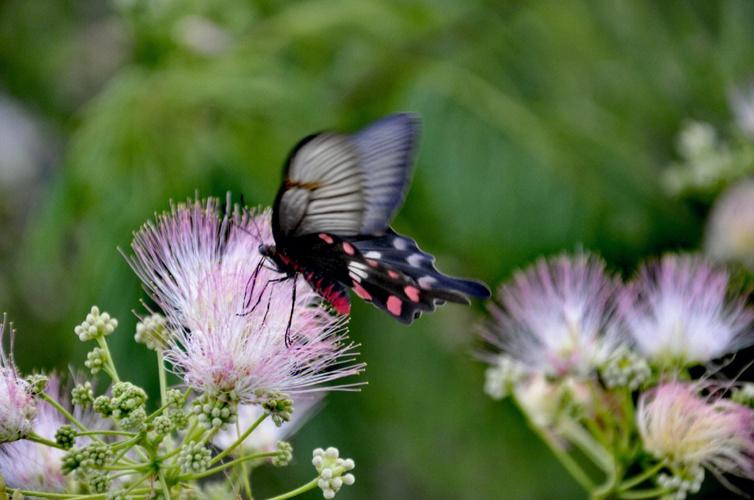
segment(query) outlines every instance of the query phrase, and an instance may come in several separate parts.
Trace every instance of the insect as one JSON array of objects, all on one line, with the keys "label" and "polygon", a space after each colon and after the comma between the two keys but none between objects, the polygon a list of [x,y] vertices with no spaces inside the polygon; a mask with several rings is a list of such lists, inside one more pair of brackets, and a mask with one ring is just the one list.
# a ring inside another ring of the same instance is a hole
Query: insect
[{"label": "insect", "polygon": [[490,290],[481,282],[451,277],[436,270],[433,256],[420,250],[415,241],[394,231],[389,224],[404,200],[410,180],[412,164],[419,133],[419,119],[412,114],[394,114],[377,121],[353,134],[322,132],[305,137],[293,148],[285,164],[282,183],[273,205],[272,226],[275,245],[260,245],[259,252],[273,261],[285,278],[297,278],[299,274],[340,314],[350,313],[349,287],[358,296],[407,324],[444,302],[469,303],[469,297],[489,298]]}]

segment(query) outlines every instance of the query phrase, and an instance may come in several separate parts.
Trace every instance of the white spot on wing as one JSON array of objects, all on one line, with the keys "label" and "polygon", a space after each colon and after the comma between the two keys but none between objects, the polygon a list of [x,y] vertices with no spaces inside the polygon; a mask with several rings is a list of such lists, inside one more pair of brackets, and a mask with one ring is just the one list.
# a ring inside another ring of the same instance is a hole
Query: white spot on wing
[{"label": "white spot on wing", "polygon": [[381,257],[381,252],[377,251],[370,251],[365,254],[366,259],[367,258],[376,259],[380,259]]},{"label": "white spot on wing", "polygon": [[431,276],[423,276],[419,278],[418,277],[417,282],[421,288],[426,289],[431,289],[433,284],[437,282],[436,278],[435,278]]},{"label": "white spot on wing", "polygon": [[423,260],[422,254],[414,253],[409,256],[406,260],[408,264],[414,267],[419,267]]},{"label": "white spot on wing", "polygon": [[407,249],[408,246],[406,241],[400,238],[395,238],[392,243],[394,247],[395,248],[399,250],[403,250]]},{"label": "white spot on wing", "polygon": [[357,269],[361,269],[365,270],[368,269],[367,265],[366,265],[363,263],[355,261],[351,261],[348,266]]}]

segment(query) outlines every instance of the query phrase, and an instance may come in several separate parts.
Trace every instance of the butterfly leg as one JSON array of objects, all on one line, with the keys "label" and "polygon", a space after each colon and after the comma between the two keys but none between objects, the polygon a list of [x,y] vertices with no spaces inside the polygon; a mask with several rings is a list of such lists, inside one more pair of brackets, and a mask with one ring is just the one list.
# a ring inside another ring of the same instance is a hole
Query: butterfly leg
[{"label": "butterfly leg", "polygon": [[292,290],[292,296],[290,312],[288,321],[285,333],[285,344],[287,348],[291,346],[290,331],[292,325],[292,321],[296,300],[296,287],[297,283],[298,273],[294,274],[294,280]]}]

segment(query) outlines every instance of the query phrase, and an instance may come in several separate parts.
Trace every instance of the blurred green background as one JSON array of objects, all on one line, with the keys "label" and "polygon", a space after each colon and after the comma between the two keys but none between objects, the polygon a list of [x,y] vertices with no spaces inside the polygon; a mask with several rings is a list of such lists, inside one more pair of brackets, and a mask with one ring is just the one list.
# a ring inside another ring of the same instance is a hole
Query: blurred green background
[{"label": "blurred green background", "polygon": [[[75,340],[73,329],[94,302],[120,319],[114,355],[125,373],[139,383],[152,384],[155,361],[148,351],[131,340],[142,289],[116,248],[128,249],[131,232],[172,199],[231,193],[251,204],[271,205],[287,150],[303,135],[325,128],[354,129],[392,111],[413,111],[423,116],[424,130],[414,182],[395,228],[416,237],[447,272],[483,279],[494,286],[539,255],[585,247],[602,253],[614,268],[628,271],[645,256],[699,245],[708,205],[669,197],[660,186],[661,171],[676,158],[674,138],[687,119],[701,119],[723,127],[731,121],[728,91],[754,74],[754,3],[746,1],[656,1],[326,0],[116,0],[6,0],[0,3],[0,309],[8,311],[18,330],[16,357],[22,369],[64,367],[84,360],[85,347]],[[492,401],[482,393],[484,367],[473,359],[474,324],[483,314],[483,305],[446,307],[406,328],[366,304],[354,305],[351,336],[361,343],[369,384],[359,393],[332,394],[325,408],[295,439],[297,462],[284,473],[260,469],[254,488],[263,496],[310,479],[309,453],[313,447],[333,445],[357,461],[357,483],[338,498],[415,498],[454,499],[583,497],[582,493],[507,404]]]}]

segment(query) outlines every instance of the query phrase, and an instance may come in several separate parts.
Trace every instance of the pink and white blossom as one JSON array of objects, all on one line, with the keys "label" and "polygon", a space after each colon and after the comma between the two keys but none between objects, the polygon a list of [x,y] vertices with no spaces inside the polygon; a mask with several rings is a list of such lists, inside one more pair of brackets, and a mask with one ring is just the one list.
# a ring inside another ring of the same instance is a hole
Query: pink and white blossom
[{"label": "pink and white blossom", "polygon": [[[29,383],[20,376],[11,357],[6,354],[3,347],[4,335],[7,325],[4,317],[0,327],[0,443],[7,443],[21,439],[29,434],[32,430],[32,425],[36,412],[36,404]],[[11,328],[11,343],[13,333]]]},{"label": "pink and white blossom", "polygon": [[671,464],[704,467],[717,475],[730,474],[754,479],[754,410],[743,406],[721,397],[719,391],[712,390],[707,396],[699,394],[703,388],[696,384],[668,382],[642,394],[639,399],[636,418],[639,431],[646,451],[659,459],[667,459]]},{"label": "pink and white blossom", "polygon": [[704,363],[738,350],[754,343],[754,331],[752,323],[754,312],[746,306],[743,298],[728,299],[729,275],[725,270],[717,268],[697,256],[687,255],[666,255],[659,262],[643,266],[634,282],[629,285],[624,293],[622,310],[628,330],[640,352],[647,357],[656,361],[686,364]]},{"label": "pink and white blossom", "polygon": [[[29,489],[50,492],[63,492],[68,482],[62,472],[61,461],[65,452],[59,449],[27,440],[21,440],[16,442],[0,445],[0,473],[9,487]],[[46,439],[54,441],[57,429],[67,423],[63,416],[51,405],[45,401],[40,401],[37,406],[37,414],[33,426],[34,433]],[[63,393],[59,379],[55,376],[51,376],[47,383],[46,390],[56,401],[60,401],[67,406],[67,395]]]},{"label": "pink and white blossom", "polygon": [[511,281],[501,287],[497,295],[500,305],[491,305],[490,310],[493,320],[487,331],[486,338],[527,370],[554,376],[568,374],[584,376],[592,372],[608,357],[617,344],[612,334],[616,325],[615,300],[621,282],[608,274],[602,259],[584,254],[571,256],[563,255],[547,260],[542,259],[525,270],[515,273]]},{"label": "pink and white blossom", "polygon": [[[263,243],[272,243],[269,211],[259,214],[234,207],[233,213],[220,217],[217,199],[180,204],[145,225],[135,234],[132,246],[135,256],[128,260],[166,316],[171,334],[164,356],[190,387],[206,393],[233,392],[242,402],[253,402],[260,392],[277,391],[293,394],[327,389],[322,384],[359,373],[364,366],[354,362],[354,345],[346,341],[345,318],[332,315],[322,307],[318,296],[300,278],[296,283],[295,304],[292,305],[294,280],[275,281],[283,276],[263,261],[257,247]],[[290,345],[286,345],[286,332],[290,335]]]}]

